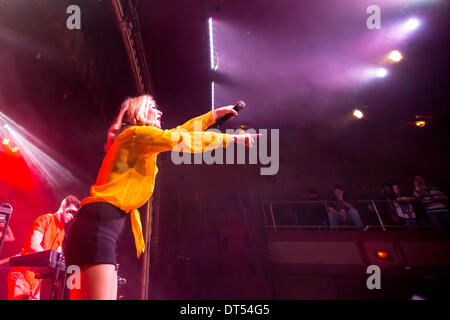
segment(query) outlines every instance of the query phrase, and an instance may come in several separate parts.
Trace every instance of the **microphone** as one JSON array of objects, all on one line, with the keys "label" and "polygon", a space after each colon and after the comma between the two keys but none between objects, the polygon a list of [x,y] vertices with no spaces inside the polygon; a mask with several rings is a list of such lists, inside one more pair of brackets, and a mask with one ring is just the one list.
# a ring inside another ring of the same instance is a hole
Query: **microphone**
[{"label": "microphone", "polygon": [[[234,115],[230,113],[216,120],[216,122],[207,129],[214,128],[219,128],[222,124],[233,116]],[[241,111],[246,105],[244,101],[240,100],[235,105],[233,109],[234,110],[237,112]]]}]

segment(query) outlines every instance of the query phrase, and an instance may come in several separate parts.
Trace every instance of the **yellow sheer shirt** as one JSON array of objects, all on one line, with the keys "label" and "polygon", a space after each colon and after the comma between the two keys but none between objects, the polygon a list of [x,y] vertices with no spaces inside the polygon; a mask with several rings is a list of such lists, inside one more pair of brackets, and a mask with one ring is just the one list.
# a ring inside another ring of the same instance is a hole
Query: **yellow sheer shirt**
[{"label": "yellow sheer shirt", "polygon": [[194,153],[208,151],[222,146],[226,148],[232,140],[229,135],[212,132],[202,132],[208,127],[213,124],[215,120],[211,111],[203,115],[190,120],[182,125],[170,130],[164,130],[149,126],[133,126],[126,129],[116,137],[106,153],[95,184],[91,186],[90,196],[82,200],[81,205],[98,202],[107,202],[130,214],[131,224],[138,257],[146,250],[138,208],[144,205],[153,193],[155,180],[158,169],[156,164],[157,154],[161,152],[173,150]]}]

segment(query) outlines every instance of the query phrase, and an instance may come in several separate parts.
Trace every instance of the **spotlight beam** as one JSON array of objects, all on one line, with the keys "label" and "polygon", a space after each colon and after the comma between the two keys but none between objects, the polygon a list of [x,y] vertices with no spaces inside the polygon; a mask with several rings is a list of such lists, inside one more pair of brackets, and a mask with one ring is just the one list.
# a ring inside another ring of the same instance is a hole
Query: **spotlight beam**
[{"label": "spotlight beam", "polygon": [[30,168],[39,172],[44,179],[53,187],[62,187],[66,185],[80,182],[71,173],[70,171],[65,168],[22,136],[8,125],[7,129],[14,141],[20,148],[25,161]]}]

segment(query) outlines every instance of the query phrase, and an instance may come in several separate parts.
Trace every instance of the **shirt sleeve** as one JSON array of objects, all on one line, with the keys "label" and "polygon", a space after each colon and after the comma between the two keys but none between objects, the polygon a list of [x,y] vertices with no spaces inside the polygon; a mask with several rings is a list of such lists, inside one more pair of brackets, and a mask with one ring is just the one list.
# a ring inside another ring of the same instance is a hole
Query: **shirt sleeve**
[{"label": "shirt sleeve", "polygon": [[216,122],[212,115],[212,111],[210,111],[210,112],[192,119],[177,127],[170,130],[182,130],[190,132],[199,131],[203,131]]},{"label": "shirt sleeve", "polygon": [[34,220],[31,229],[31,233],[36,230],[37,231],[42,232],[40,233],[44,234],[46,229],[47,229],[49,220],[49,215],[43,215]]},{"label": "shirt sleeve", "polygon": [[233,137],[227,134],[212,132],[190,132],[178,129],[164,130],[149,126],[139,126],[135,128],[135,141],[140,153],[158,153],[168,151],[173,151],[193,153],[199,153],[212,150],[221,147],[225,148],[233,141]]}]

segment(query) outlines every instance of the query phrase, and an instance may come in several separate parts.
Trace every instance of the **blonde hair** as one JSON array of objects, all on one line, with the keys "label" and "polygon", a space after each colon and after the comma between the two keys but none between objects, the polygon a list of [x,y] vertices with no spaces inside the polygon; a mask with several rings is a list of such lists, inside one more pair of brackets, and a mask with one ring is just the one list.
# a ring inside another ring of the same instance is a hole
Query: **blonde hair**
[{"label": "blonde hair", "polygon": [[154,101],[152,95],[140,95],[142,96],[127,98],[122,104],[119,113],[114,122],[111,126],[108,132],[107,137],[107,142],[105,146],[106,151],[112,143],[115,137],[119,135],[122,131],[131,126],[142,125],[149,125],[146,122],[146,118],[144,115],[147,111],[150,106],[150,102]]}]

